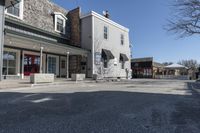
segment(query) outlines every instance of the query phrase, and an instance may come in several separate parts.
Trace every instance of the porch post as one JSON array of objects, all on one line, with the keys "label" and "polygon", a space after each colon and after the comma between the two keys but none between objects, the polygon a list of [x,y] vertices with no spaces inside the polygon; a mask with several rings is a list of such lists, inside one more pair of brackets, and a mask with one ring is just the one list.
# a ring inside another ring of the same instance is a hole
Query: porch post
[{"label": "porch post", "polygon": [[42,71],[43,68],[43,51],[44,47],[40,47],[40,73],[44,73],[42,72],[43,70]]},{"label": "porch post", "polygon": [[67,68],[66,76],[67,80],[69,77],[69,54],[71,53],[67,52],[67,59],[66,70]]},{"label": "porch post", "polygon": [[2,72],[3,66],[2,68],[3,64],[3,54],[4,40],[4,26],[5,22],[4,19],[5,21],[5,16],[4,12],[5,8],[5,0],[0,0],[0,81],[2,81],[2,76],[3,70]]}]

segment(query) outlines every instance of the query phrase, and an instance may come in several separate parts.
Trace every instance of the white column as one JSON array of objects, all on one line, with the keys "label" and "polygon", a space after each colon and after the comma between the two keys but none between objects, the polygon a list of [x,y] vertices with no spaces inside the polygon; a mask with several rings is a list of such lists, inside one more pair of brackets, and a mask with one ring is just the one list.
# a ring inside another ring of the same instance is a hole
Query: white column
[{"label": "white column", "polygon": [[66,71],[66,77],[68,80],[69,76],[69,54],[71,53],[67,52],[67,58]]},{"label": "white column", "polygon": [[23,80],[24,78],[24,51],[22,51],[22,60],[21,64],[22,62],[21,66],[22,68],[21,69],[22,71],[21,76]]},{"label": "white column", "polygon": [[43,70],[42,71],[43,66],[43,51],[44,47],[41,47],[40,50],[40,73],[44,73],[42,72]]}]

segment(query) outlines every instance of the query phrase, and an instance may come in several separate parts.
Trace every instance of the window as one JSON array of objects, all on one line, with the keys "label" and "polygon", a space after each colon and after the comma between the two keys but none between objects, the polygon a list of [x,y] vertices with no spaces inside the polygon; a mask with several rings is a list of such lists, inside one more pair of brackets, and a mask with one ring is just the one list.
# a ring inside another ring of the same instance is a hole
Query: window
[{"label": "window", "polygon": [[66,22],[67,18],[61,13],[57,12],[53,13],[55,14],[55,31],[59,33],[65,34]]},{"label": "window", "polygon": [[124,45],[124,35],[122,33],[120,38],[121,42],[121,45]]},{"label": "window", "polygon": [[104,26],[104,39],[106,39],[107,41],[108,37],[108,27]]},{"label": "window", "polygon": [[104,68],[108,68],[108,63],[107,59],[103,59],[103,64]]},{"label": "window", "polygon": [[64,22],[62,21],[65,21],[59,18],[57,18],[57,31],[62,32],[63,34],[64,30]]},{"label": "window", "polygon": [[3,75],[16,75],[16,58],[17,54],[14,52],[10,52],[4,51],[3,54]]},{"label": "window", "polygon": [[23,0],[21,0],[21,1],[13,6],[11,6],[6,9],[6,13],[11,16],[16,17],[22,19],[23,17]]},{"label": "window", "polygon": [[56,57],[50,57],[49,55],[48,60],[48,73],[52,73],[56,75],[56,63],[57,65],[56,61]]},{"label": "window", "polygon": [[125,62],[123,61],[121,61],[121,69],[122,69],[126,68],[123,66],[125,66]]}]

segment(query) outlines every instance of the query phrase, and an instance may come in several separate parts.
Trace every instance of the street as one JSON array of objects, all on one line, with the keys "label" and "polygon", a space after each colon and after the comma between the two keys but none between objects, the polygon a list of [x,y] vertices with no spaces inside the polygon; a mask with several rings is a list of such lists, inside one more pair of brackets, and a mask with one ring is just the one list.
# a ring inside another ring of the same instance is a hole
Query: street
[{"label": "street", "polygon": [[138,79],[140,80],[123,81],[125,82],[82,83],[46,86],[41,86],[29,88],[5,89],[0,90],[0,133],[200,133],[200,97],[198,93],[191,89],[191,83],[189,81],[171,80],[154,80]]}]

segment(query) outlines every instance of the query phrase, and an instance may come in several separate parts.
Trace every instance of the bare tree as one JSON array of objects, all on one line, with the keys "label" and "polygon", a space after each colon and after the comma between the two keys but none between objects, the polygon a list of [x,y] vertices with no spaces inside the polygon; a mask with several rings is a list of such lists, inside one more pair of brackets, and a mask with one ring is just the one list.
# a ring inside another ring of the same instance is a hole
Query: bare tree
[{"label": "bare tree", "polygon": [[164,28],[168,31],[175,34],[178,34],[181,38],[191,36],[197,34],[195,35],[199,35],[200,33],[200,0],[175,0],[175,3],[171,4],[174,6],[172,6],[173,10],[172,17],[168,22],[167,26]]},{"label": "bare tree", "polygon": [[187,68],[191,68],[196,69],[200,66],[199,65],[196,60],[191,59],[189,60],[182,60],[177,63],[184,66],[186,66]]}]

